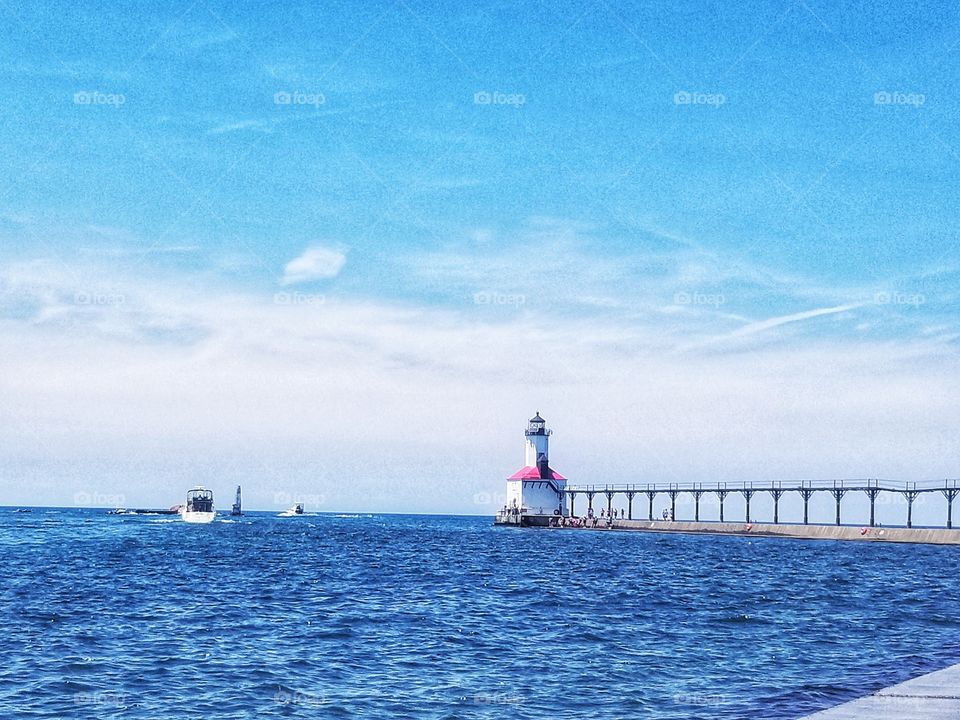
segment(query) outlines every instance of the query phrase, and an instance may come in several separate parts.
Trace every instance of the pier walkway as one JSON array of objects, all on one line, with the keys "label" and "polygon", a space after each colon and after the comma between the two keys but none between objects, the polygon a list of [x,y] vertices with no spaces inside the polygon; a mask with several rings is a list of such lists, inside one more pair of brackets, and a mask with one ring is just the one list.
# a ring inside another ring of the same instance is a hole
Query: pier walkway
[{"label": "pier walkway", "polygon": [[835,525],[841,525],[841,501],[849,492],[864,492],[870,501],[869,527],[875,527],[875,503],[881,493],[894,493],[903,496],[907,506],[906,527],[913,528],[913,504],[923,493],[942,493],[947,501],[946,528],[953,528],[952,508],[954,501],[960,493],[960,479],[950,479],[922,482],[904,482],[876,479],[846,479],[841,480],[759,481],[702,483],[665,483],[582,485],[569,484],[562,490],[567,496],[570,514],[575,515],[576,496],[586,496],[589,510],[594,508],[594,499],[598,496],[605,498],[608,514],[612,507],[614,498],[619,495],[626,496],[628,504],[628,519],[634,519],[633,504],[636,496],[644,496],[648,503],[647,520],[654,521],[653,508],[656,495],[666,494],[671,500],[671,517],[676,518],[676,498],[685,492],[693,497],[695,509],[693,521],[700,522],[700,500],[704,494],[715,494],[719,500],[720,522],[725,522],[724,501],[729,494],[736,493],[744,496],[746,507],[744,523],[761,522],[751,518],[751,499],[758,493],[768,493],[774,500],[772,523],[779,524],[779,501],[787,492],[799,493],[803,500],[804,513],[803,524],[809,524],[809,501],[818,491],[832,495],[836,503]]},{"label": "pier walkway", "polygon": [[715,535],[736,535],[758,537],[773,537],[815,540],[839,540],[905,543],[960,545],[960,529],[884,527],[869,528],[865,527],[822,525],[792,525],[788,524],[711,522],[627,520],[617,519],[611,525],[603,521],[598,521],[597,530],[622,530],[686,534]]},{"label": "pier walkway", "polygon": [[874,720],[880,718],[895,718],[899,720],[954,720],[960,717],[960,665],[956,665],[895,685],[863,698],[807,716],[800,720]]}]

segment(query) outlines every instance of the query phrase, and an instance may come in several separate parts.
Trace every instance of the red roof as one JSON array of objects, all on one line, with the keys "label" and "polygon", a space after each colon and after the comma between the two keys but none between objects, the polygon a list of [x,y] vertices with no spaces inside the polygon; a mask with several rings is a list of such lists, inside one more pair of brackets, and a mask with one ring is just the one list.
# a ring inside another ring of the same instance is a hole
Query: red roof
[{"label": "red roof", "polygon": [[537,480],[542,479],[563,480],[567,479],[553,470],[548,468],[546,478],[541,478],[538,468],[534,466],[525,466],[509,477],[508,480]]}]

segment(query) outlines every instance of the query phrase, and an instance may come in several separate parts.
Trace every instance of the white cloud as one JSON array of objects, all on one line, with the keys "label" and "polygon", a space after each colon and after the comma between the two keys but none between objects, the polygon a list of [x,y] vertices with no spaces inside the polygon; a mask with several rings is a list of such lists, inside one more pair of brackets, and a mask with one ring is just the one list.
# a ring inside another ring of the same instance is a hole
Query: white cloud
[{"label": "white cloud", "polygon": [[227,123],[214,127],[207,134],[216,135],[246,130],[264,133],[272,133],[272,129],[268,123],[260,120],[244,120],[240,121]]},{"label": "white cloud", "polygon": [[[0,266],[0,398],[0,503],[69,504],[75,492],[125,493],[128,505],[171,505],[201,476],[224,499],[241,483],[251,507],[270,508],[277,493],[323,495],[329,510],[493,512],[473,502],[477,493],[502,494],[504,479],[522,460],[522,422],[539,408],[557,433],[552,448],[557,469],[578,482],[741,479],[876,476],[913,480],[955,476],[955,428],[960,422],[960,355],[940,335],[877,341],[856,333],[788,336],[734,355],[723,344],[678,357],[676,347],[715,335],[714,325],[682,325],[675,315],[656,314],[645,322],[595,307],[581,317],[469,304],[453,309],[343,299],[305,290],[251,294],[218,287],[208,276],[118,275],[115,264],[49,262]],[[854,518],[857,499],[845,500],[845,517]]]},{"label": "white cloud", "polygon": [[833,315],[850,311],[864,306],[863,302],[827,308],[820,308],[807,311],[769,318],[765,320],[747,323],[733,331],[720,336],[709,338],[683,349],[686,350],[702,348],[708,345],[755,335],[786,325],[829,315]]},{"label": "white cloud", "polygon": [[862,306],[862,303],[825,308],[821,308],[772,318],[762,321],[751,323],[731,333],[729,337],[740,337],[760,332],[787,324],[824,316],[848,311]]},{"label": "white cloud", "polygon": [[346,257],[342,251],[336,249],[324,247],[314,247],[306,250],[303,254],[291,261],[285,266],[284,275],[281,281],[282,285],[290,285],[336,277],[345,265]]}]

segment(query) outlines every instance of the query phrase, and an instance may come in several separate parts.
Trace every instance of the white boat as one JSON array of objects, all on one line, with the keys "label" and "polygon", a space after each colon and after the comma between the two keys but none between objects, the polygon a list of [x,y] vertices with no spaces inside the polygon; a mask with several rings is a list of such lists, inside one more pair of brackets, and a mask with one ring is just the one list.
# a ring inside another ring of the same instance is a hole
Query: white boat
[{"label": "white boat", "polygon": [[186,503],[180,509],[180,514],[183,521],[190,523],[209,523],[213,521],[216,515],[212,491],[199,486],[188,491]]},{"label": "white boat", "polygon": [[292,517],[304,514],[304,507],[302,503],[297,503],[292,507],[287,510],[280,513],[278,517]]}]

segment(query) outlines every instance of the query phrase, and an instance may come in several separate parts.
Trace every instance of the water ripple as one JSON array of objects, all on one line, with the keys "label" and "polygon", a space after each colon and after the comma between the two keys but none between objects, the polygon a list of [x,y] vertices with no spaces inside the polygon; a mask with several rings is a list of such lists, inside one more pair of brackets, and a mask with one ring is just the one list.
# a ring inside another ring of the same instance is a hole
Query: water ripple
[{"label": "water ripple", "polygon": [[634,717],[661,720],[685,718],[792,718],[960,659],[960,561],[953,548],[615,533],[521,531],[491,527],[488,519],[394,516],[276,518],[273,514],[251,514],[240,521],[196,527],[163,518],[106,515],[77,509],[48,516],[0,510],[2,657],[0,668],[0,717],[105,718],[257,717],[524,718]]}]

